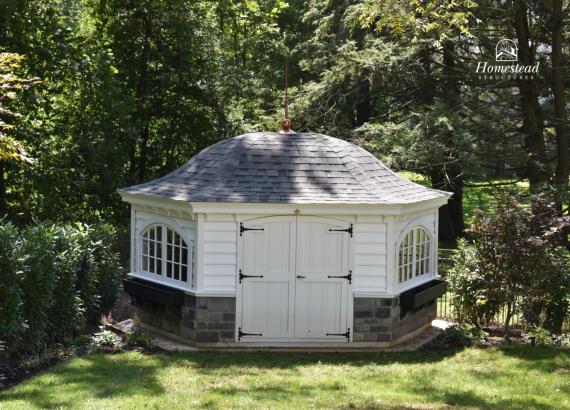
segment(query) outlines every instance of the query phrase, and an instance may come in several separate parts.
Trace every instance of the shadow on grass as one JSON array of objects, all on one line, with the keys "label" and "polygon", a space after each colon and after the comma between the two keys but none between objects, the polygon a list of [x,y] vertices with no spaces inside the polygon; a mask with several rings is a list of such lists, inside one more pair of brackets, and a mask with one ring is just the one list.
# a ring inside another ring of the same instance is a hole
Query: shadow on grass
[{"label": "shadow on grass", "polygon": [[172,354],[171,357],[176,360],[190,359],[194,367],[200,372],[227,368],[231,366],[239,366],[245,368],[270,369],[288,369],[300,366],[307,366],[315,364],[334,365],[346,365],[357,367],[375,365],[428,363],[438,362],[453,356],[464,349],[443,349],[441,350],[423,350],[412,352],[350,353],[294,353],[272,352],[230,352],[208,351],[196,353]]},{"label": "shadow on grass", "polygon": [[[0,409],[3,401],[22,401],[40,408],[68,408],[76,404],[75,398],[83,394],[95,398],[118,398],[136,394],[151,396],[165,393],[155,376],[156,371],[168,365],[170,360],[164,356],[153,357],[152,363],[126,360],[117,355],[108,355],[98,354],[79,358],[67,363],[61,363],[29,380],[22,385],[31,384],[25,388],[19,388],[15,386],[0,394]],[[65,395],[58,391],[60,387],[65,391]]]},{"label": "shadow on grass", "polygon": [[[545,373],[558,370],[567,371],[570,361],[569,351],[547,348],[512,347],[497,350],[496,354],[518,359],[512,368],[494,369],[491,361],[488,368],[472,368],[473,362],[465,362],[465,368],[458,373],[457,365],[452,377],[463,375],[475,384],[459,385],[453,380],[447,383],[438,376],[445,373],[447,364],[437,364],[453,358],[460,350],[427,350],[412,352],[326,354],[254,352],[207,352],[164,354],[144,356],[134,353],[86,356],[59,365],[17,387],[9,389],[0,394],[0,408],[3,401],[19,400],[27,405],[43,408],[72,407],[83,401],[109,398],[120,407],[121,401],[135,395],[144,400],[167,394],[168,386],[159,372],[168,368],[177,369],[180,375],[195,375],[198,388],[204,395],[201,399],[201,407],[222,408],[222,403],[238,403],[245,398],[261,403],[273,403],[277,406],[292,403],[311,403],[313,397],[339,397],[335,407],[363,409],[404,409],[408,407],[382,402],[383,398],[401,393],[406,397],[412,397],[435,408],[462,406],[477,408],[497,408],[524,409],[529,408],[552,409],[556,408],[532,395],[502,397],[476,393],[477,383],[492,385],[495,379],[506,378],[516,380],[521,377],[520,366]],[[334,366],[330,380],[314,381],[306,372],[309,366]],[[379,390],[374,394],[364,391],[351,399],[344,395],[351,390],[354,396],[353,381]],[[395,378],[389,377],[391,365],[411,365],[416,368],[412,374],[406,366]],[[356,367],[372,367],[357,373],[341,373],[343,366]],[[419,370],[415,365],[436,364]]]}]

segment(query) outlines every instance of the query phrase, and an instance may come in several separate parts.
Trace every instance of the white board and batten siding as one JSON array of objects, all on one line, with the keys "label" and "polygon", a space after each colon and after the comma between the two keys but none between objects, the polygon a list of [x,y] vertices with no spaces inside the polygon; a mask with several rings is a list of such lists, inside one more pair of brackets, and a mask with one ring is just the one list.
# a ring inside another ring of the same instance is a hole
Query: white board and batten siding
[{"label": "white board and batten siding", "polygon": [[[132,209],[132,255],[139,255],[140,236],[146,227],[154,223],[165,223],[180,231],[185,240],[193,242],[192,273],[192,282],[187,289],[198,294],[216,296],[231,296],[236,294],[237,288],[239,225],[240,217],[235,214],[185,214],[135,205]],[[334,216],[354,223],[354,236],[350,240],[350,267],[353,279],[352,290],[355,296],[375,296],[396,294],[400,289],[395,280],[395,269],[397,245],[403,234],[413,226],[421,225],[430,231],[435,239],[433,243],[437,244],[437,210],[397,216],[358,216],[350,215]],[[139,272],[139,257],[132,260],[131,272]],[[436,265],[433,270],[437,272]]]},{"label": "white board and batten siding", "polygon": [[237,265],[237,247],[238,225],[233,214],[197,214],[198,228],[198,254],[197,261],[198,283],[197,291],[208,295],[235,295],[236,289]]},{"label": "white board and batten siding", "polygon": [[388,225],[382,217],[375,218],[369,217],[370,218],[358,217],[354,229],[354,251],[353,274],[353,292],[356,296],[370,294],[385,293],[387,286],[387,241]]},{"label": "white board and batten siding", "polygon": [[[197,259],[198,284],[196,290],[200,293],[215,295],[234,295],[236,291],[238,237],[238,230],[239,222],[233,214],[198,214],[196,219],[198,224]],[[353,276],[353,290],[355,294],[362,293],[385,293],[387,286],[387,234],[388,224],[384,222],[384,217],[376,218],[360,218],[354,223],[353,250],[351,268]],[[354,220],[353,216],[344,216],[343,219]]]}]

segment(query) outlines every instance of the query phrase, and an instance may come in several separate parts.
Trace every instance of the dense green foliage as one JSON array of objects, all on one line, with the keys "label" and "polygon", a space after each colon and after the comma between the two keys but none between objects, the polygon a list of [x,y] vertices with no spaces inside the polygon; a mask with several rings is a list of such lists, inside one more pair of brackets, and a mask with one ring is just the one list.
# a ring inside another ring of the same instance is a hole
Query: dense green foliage
[{"label": "dense green foliage", "polygon": [[0,244],[3,250],[0,255],[0,339],[5,343],[7,352],[12,354],[38,348],[44,345],[60,342],[95,324],[102,314],[107,314],[120,293],[118,254],[114,248],[115,233],[107,224],[91,227],[82,225],[60,226],[45,224],[32,224],[19,231],[9,222],[0,221]]},{"label": "dense green foliage", "polygon": [[[567,7],[560,1],[429,1],[312,0],[307,2],[276,0],[221,1],[17,0],[0,4],[0,52],[7,52],[0,74],[10,73],[14,89],[0,97],[0,118],[7,126],[3,139],[10,142],[10,154],[0,156],[0,204],[11,220],[28,223],[32,218],[88,222],[103,219],[125,227],[128,208],[120,202],[116,189],[167,173],[213,142],[247,131],[279,128],[285,58],[288,54],[293,129],[319,131],[354,141],[375,152],[393,168],[412,170],[428,178],[432,186],[454,192],[450,205],[441,209],[440,238],[454,238],[463,231],[463,190],[471,181],[500,177],[529,180],[533,192],[554,185],[559,214],[566,197],[569,160],[565,105],[568,77],[564,68],[569,52],[565,35]],[[539,73],[532,78],[485,79],[475,72],[478,61],[494,62],[495,44],[503,37],[518,41],[520,64],[540,63]],[[31,164],[6,159],[19,156],[36,160]]]},{"label": "dense green foliage", "polygon": [[492,213],[485,214],[479,210],[467,231],[471,241],[460,240],[457,254],[453,257],[455,264],[448,274],[449,283],[454,296],[452,302],[455,314],[460,323],[479,327],[488,324],[506,305],[505,332],[507,337],[511,318],[521,310],[524,320],[532,327],[540,327],[559,334],[569,310],[570,276],[570,260],[556,237],[562,233],[568,222],[556,216],[555,205],[547,201],[544,196],[536,196],[532,198],[533,211],[522,206],[515,197],[505,195],[500,197]]}]

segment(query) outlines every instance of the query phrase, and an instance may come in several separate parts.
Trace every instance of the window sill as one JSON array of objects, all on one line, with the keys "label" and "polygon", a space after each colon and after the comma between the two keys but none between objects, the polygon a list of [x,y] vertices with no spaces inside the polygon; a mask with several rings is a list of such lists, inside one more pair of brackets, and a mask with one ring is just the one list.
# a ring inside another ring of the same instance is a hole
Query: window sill
[{"label": "window sill", "polygon": [[156,277],[159,275],[154,275],[137,272],[129,272],[128,275],[135,278],[139,278],[143,280],[167,287],[172,288],[178,289],[186,292],[191,290],[190,284],[185,284],[182,282],[171,280],[167,278],[161,277]]},{"label": "window sill", "polygon": [[184,304],[184,292],[180,290],[143,279],[132,277],[134,278],[125,278],[123,281],[124,289],[126,293],[135,298],[139,298],[161,304],[167,306],[179,306]]}]

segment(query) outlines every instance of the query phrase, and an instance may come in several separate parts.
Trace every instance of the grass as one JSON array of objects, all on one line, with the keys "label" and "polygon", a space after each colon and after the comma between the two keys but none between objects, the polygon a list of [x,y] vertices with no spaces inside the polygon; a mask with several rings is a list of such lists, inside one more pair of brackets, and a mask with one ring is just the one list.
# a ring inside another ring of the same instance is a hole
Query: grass
[{"label": "grass", "polygon": [[[501,192],[520,193],[527,195],[529,191],[529,186],[528,181],[517,181],[506,179],[496,179],[491,181],[468,181],[469,185],[464,188],[463,204],[465,220],[468,221],[474,215],[474,210],[478,208],[485,210],[489,209],[496,201],[497,194]],[[415,173],[407,171],[397,172],[401,176],[412,181],[431,188],[431,183],[425,176]]]},{"label": "grass", "polygon": [[[474,214],[475,209],[489,210],[496,201],[497,195],[502,192],[508,192],[513,194],[518,193],[528,196],[529,188],[528,181],[517,181],[506,179],[496,179],[491,181],[469,181],[469,185],[464,188],[463,202],[464,218],[468,224]],[[431,187],[430,181],[423,175],[407,171],[402,171],[397,173],[403,177],[424,186]],[[440,248],[456,248],[455,241],[440,241]]]},{"label": "grass", "polygon": [[307,408],[406,409],[479,408],[522,409],[557,409],[570,408],[570,351],[551,348],[512,347],[500,349],[477,349],[429,351],[405,353],[327,354],[228,353],[214,352],[145,355],[137,352],[80,357],[58,365],[17,386],[0,392],[0,409],[51,408],[118,408],[123,409],[156,408],[176,409],[189,408],[264,408],[303,409]]}]

